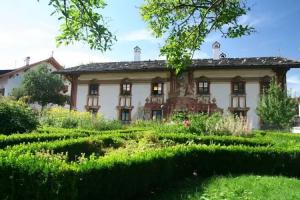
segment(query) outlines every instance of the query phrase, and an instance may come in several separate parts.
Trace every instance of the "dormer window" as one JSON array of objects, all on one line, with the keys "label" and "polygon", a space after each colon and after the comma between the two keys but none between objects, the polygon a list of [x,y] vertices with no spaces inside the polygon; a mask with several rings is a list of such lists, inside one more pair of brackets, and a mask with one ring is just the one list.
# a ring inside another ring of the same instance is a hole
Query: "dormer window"
[{"label": "dormer window", "polygon": [[131,83],[122,83],[121,86],[121,95],[131,95]]},{"label": "dormer window", "polygon": [[90,84],[89,87],[89,95],[99,95],[99,84]]},{"label": "dormer window", "polygon": [[235,78],[232,82],[232,94],[239,95],[244,95],[245,93],[245,81],[241,80],[241,78]]},{"label": "dormer window", "polygon": [[209,95],[210,91],[210,87],[208,86],[210,86],[209,81],[205,78],[200,78],[197,82],[197,93],[201,95]]},{"label": "dormer window", "polygon": [[162,95],[163,93],[163,83],[152,83],[152,95]]}]

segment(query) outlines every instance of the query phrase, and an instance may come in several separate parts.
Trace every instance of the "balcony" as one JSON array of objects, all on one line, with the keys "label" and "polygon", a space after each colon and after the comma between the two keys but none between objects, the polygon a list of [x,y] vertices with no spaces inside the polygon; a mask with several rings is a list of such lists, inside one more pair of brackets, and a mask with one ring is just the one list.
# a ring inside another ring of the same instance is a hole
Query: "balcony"
[{"label": "balcony", "polygon": [[99,96],[97,95],[88,95],[87,98],[86,108],[87,110],[96,109],[98,110],[100,107]]},{"label": "balcony", "polygon": [[232,94],[230,98],[231,98],[229,110],[232,111],[238,111],[236,110],[243,111],[248,111],[249,109],[249,107],[247,107],[246,96],[246,95],[242,94],[244,95]]},{"label": "balcony", "polygon": [[164,104],[164,96],[162,95],[151,95],[150,98],[150,103],[163,104]]},{"label": "balcony", "polygon": [[119,103],[118,107],[121,108],[131,108],[132,106],[132,100],[131,96],[124,95],[120,95],[122,96],[119,96]]}]

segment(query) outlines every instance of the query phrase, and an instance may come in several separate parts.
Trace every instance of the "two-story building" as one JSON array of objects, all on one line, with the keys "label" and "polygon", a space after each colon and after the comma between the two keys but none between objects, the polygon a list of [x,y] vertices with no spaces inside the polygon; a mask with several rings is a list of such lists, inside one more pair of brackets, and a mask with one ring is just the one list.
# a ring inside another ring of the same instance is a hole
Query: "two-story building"
[{"label": "two-story building", "polygon": [[159,119],[166,118],[176,112],[182,112],[197,113],[201,112],[210,113],[218,111],[224,113],[230,112],[239,115],[246,116],[252,123],[252,128],[259,128],[260,123],[259,118],[256,113],[256,108],[261,94],[268,86],[273,77],[281,84],[283,89],[286,88],[286,72],[291,68],[296,68],[300,67],[300,62],[280,57],[225,58],[224,54],[219,53],[220,43],[213,43],[214,58],[210,59],[195,59],[185,72],[177,75],[172,69],[166,67],[166,61],[162,60],[143,61],[139,61],[140,53],[140,49],[135,47],[135,61],[125,62],[93,63],[60,70],[57,72],[65,75],[71,82],[71,108],[81,111],[101,112],[107,119],[118,119],[126,123],[138,119]]}]

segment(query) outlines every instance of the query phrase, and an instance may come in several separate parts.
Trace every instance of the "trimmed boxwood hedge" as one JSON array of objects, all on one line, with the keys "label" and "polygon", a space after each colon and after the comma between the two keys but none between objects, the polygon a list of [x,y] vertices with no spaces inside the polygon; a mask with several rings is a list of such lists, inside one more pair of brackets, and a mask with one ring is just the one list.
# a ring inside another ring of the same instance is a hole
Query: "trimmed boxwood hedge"
[{"label": "trimmed boxwood hedge", "polygon": [[[187,176],[191,175],[196,172],[200,176],[206,176],[214,174],[241,173],[248,173],[274,175],[282,175],[300,177],[300,150],[291,148],[285,149],[274,146],[258,146],[254,147],[239,145],[240,146],[202,145],[193,144],[189,145],[179,145],[158,149],[152,149],[130,155],[124,154],[113,154],[109,156],[97,158],[92,158],[81,163],[70,163],[53,157],[39,157],[34,154],[34,151],[42,148],[55,148],[68,146],[72,147],[71,143],[82,142],[85,138],[80,138],[62,141],[58,141],[46,143],[34,143],[23,147],[20,145],[9,148],[6,150],[0,150],[0,199],[106,199],[132,199],[154,187],[165,185],[167,182]],[[98,140],[102,140],[110,136],[99,136]]]},{"label": "trimmed boxwood hedge", "polygon": [[96,135],[102,135],[107,134],[112,135],[121,133],[124,134],[129,134],[139,132],[142,130],[138,129],[123,130],[103,131],[94,131],[78,129],[73,129],[51,128],[41,128],[36,131],[36,132],[24,134],[15,134],[7,136],[5,135],[0,135],[0,148],[4,148],[8,146],[11,146],[23,143],[29,143],[36,142],[49,141],[74,138],[86,137]]}]

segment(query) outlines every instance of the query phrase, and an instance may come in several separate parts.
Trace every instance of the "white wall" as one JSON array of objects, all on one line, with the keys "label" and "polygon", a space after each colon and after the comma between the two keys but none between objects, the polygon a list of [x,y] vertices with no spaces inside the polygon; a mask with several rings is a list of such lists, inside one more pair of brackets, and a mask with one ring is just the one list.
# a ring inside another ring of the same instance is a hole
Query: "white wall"
[{"label": "white wall", "polygon": [[256,113],[256,109],[259,99],[259,95],[260,91],[259,84],[258,82],[246,82],[246,95],[247,107],[250,107],[249,111],[247,113],[247,118],[252,122],[252,126],[254,129],[258,129],[259,127],[259,118]]},{"label": "white wall", "polygon": [[[11,95],[13,89],[18,87],[21,85],[24,75],[27,71],[26,72],[22,71],[20,71],[16,73],[11,77],[5,77],[0,79],[0,89],[3,88],[5,88],[5,96],[7,96]],[[57,69],[53,66],[51,64],[44,62],[46,63],[44,63],[37,65],[31,67],[28,71],[30,70],[34,70],[38,69],[39,66],[45,65],[52,71],[56,71]]]},{"label": "white wall", "polygon": [[151,90],[151,83],[133,83],[132,86],[132,104],[134,107],[131,114],[132,118],[132,120],[141,119],[142,119],[143,116],[140,115],[143,113],[143,108],[145,104],[145,99],[150,96]]},{"label": "white wall", "polygon": [[23,78],[24,72],[21,72],[16,74],[10,78],[9,77],[6,85],[5,88],[5,96],[7,96],[11,95],[13,89],[19,87],[21,85]]},{"label": "white wall", "polygon": [[232,83],[224,82],[211,82],[210,85],[211,101],[214,97],[216,99],[216,103],[219,108],[223,109],[223,112],[226,113],[228,112],[228,108],[230,105],[231,84]]},{"label": "white wall", "polygon": [[101,106],[99,112],[104,115],[105,118],[110,119],[118,119],[118,112],[116,106],[118,106],[119,96],[120,89],[120,85],[118,84],[100,84],[99,90],[100,100],[100,104]]},{"label": "white wall", "polygon": [[[79,84],[77,88],[77,96],[76,109],[79,111],[86,111],[86,108],[85,108],[87,100],[88,90],[88,84]],[[71,91],[71,88],[70,89]]]}]

